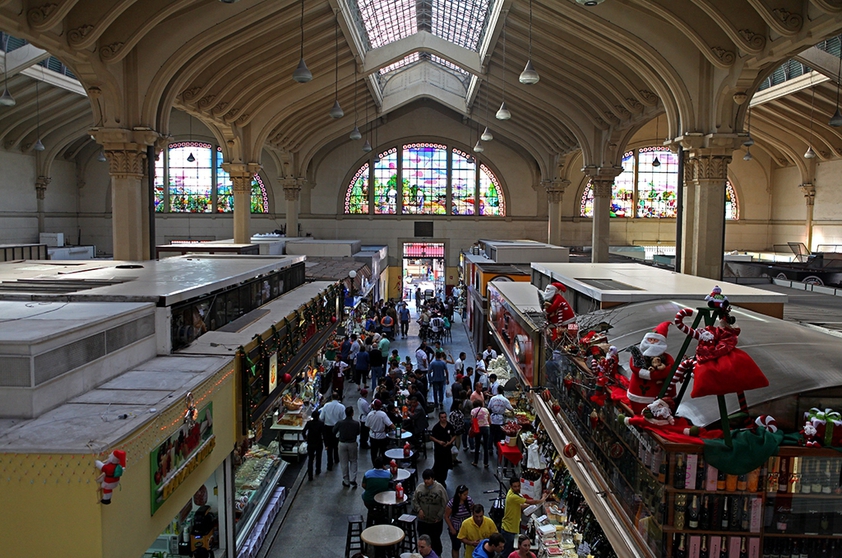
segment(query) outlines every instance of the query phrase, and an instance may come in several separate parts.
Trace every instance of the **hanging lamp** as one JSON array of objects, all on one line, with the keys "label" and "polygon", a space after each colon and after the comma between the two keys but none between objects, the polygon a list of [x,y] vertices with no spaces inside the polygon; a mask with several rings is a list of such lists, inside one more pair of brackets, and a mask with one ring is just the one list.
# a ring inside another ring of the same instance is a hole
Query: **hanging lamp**
[{"label": "hanging lamp", "polygon": [[35,151],[44,151],[45,147],[42,142],[40,138],[40,110],[39,87],[39,83],[36,79],[36,122],[37,140],[32,149]]},{"label": "hanging lamp", "polygon": [[810,123],[810,140],[808,144],[808,148],[803,157],[806,159],[814,159],[816,156],[816,154],[812,147],[812,142],[814,138],[813,131],[814,102],[815,94],[815,89],[813,88],[812,77],[812,72],[811,75],[810,81],[811,95],[811,100]]},{"label": "hanging lamp", "polygon": [[507,107],[505,100],[506,67],[506,42],[507,20],[505,20],[503,30],[503,66],[502,89],[502,103],[495,116],[499,120],[508,120],[511,118],[511,114]]},{"label": "hanging lamp", "polygon": [[527,85],[532,85],[538,83],[540,77],[534,68],[531,60],[532,38],[533,13],[532,8],[532,0],[529,0],[529,31],[528,54],[528,59],[524,69],[520,75],[519,78],[520,83]]},{"label": "hanging lamp", "polygon": [[493,140],[493,135],[490,130],[488,126],[488,121],[489,101],[488,97],[489,93],[489,82],[486,78],[485,89],[485,128],[483,132],[480,137],[481,140],[487,142]]},{"label": "hanging lamp", "polygon": [[[4,62],[4,89],[2,95],[0,98],[0,106],[13,106],[17,103],[14,98],[8,90],[8,64]],[[6,34],[6,38],[4,48],[4,54],[8,56],[8,43],[10,35]]]},{"label": "hanging lamp", "polygon": [[354,141],[361,139],[362,136],[357,123],[358,116],[357,107],[357,73],[356,60],[354,60],[354,123],[354,127],[350,133],[349,138]]},{"label": "hanging lamp", "polygon": [[[656,154],[651,164],[652,167],[657,168],[661,166],[661,164]],[[660,116],[656,117],[656,143],[659,138],[659,117]]]},{"label": "hanging lamp", "polygon": [[344,117],[344,112],[341,107],[338,100],[338,75],[339,53],[339,44],[338,40],[339,34],[339,27],[338,16],[336,17],[335,34],[335,101],[333,106],[329,113],[332,118],[337,119]]},{"label": "hanging lamp", "polygon": [[[365,136],[367,136],[362,149],[363,152],[368,153],[372,151],[372,146],[369,140],[368,136],[371,130],[370,125]],[[367,122],[368,106],[366,101],[365,110],[365,123],[368,124]]]},{"label": "hanging lamp", "polygon": [[842,112],[840,112],[840,79],[842,79],[842,52],[840,52],[837,75],[836,109],[834,114],[829,121],[829,125],[833,127],[842,127]]},{"label": "hanging lamp", "polygon": [[309,69],[308,69],[304,60],[304,0],[301,0],[300,34],[300,60],[298,65],[293,74],[294,81],[301,83],[306,83],[312,80],[312,74]]},{"label": "hanging lamp", "polygon": [[102,163],[107,162],[107,159],[105,155],[104,156],[104,151],[101,150],[98,154],[97,157],[97,161]]},{"label": "hanging lamp", "polygon": [[[192,144],[192,120],[193,118],[191,114],[188,114],[189,118],[189,140]],[[195,162],[195,160],[196,160],[191,150],[186,160],[191,163]]]},{"label": "hanging lamp", "polygon": [[744,141],[742,145],[749,148],[755,144],[755,143],[751,135],[751,108],[749,105],[747,112],[747,130],[748,136],[746,140]]}]

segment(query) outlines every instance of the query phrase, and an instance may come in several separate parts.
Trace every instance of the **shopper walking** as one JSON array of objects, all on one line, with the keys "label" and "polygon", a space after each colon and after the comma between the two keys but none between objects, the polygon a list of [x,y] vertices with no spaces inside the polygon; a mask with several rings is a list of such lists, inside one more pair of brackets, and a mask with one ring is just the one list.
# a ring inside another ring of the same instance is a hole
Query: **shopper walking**
[{"label": "shopper walking", "polygon": [[490,415],[488,409],[484,407],[480,401],[474,401],[471,413],[471,418],[477,420],[479,427],[479,432],[474,439],[475,446],[474,459],[472,463],[474,467],[478,466],[479,455],[481,447],[483,451],[484,467],[488,469],[489,463],[489,455]]},{"label": "shopper walking", "polygon": [[498,392],[488,402],[487,407],[490,413],[490,444],[496,448],[496,444],[504,438],[503,430],[503,426],[505,419],[505,411],[515,411],[509,401],[505,396],[503,387],[498,387]]},{"label": "shopper walking", "polygon": [[350,406],[345,408],[345,418],[337,423],[333,428],[333,432],[337,436],[340,470],[343,476],[342,486],[357,488],[357,484],[356,479],[358,467],[358,449],[357,438],[360,432],[360,424],[354,418],[354,408]]},{"label": "shopper walking", "polygon": [[515,538],[521,533],[521,520],[522,510],[530,505],[543,503],[545,499],[535,500],[521,495],[521,483],[518,477],[512,477],[509,482],[510,487],[506,497],[503,519],[501,525],[501,529],[505,542],[505,546],[503,550],[503,556],[507,557],[513,552]]},{"label": "shopper walking", "polygon": [[367,350],[359,349],[355,356],[354,363],[354,383],[358,384],[360,388],[364,387],[365,382],[367,378],[370,367],[369,354]]},{"label": "shopper walking", "polygon": [[413,495],[412,504],[418,520],[417,527],[419,535],[429,535],[433,550],[440,556],[442,552],[442,546],[441,537],[445,510],[448,499],[446,491],[440,483],[436,482],[434,472],[430,469],[425,469],[422,474],[423,481],[417,487]]},{"label": "shopper walking", "polygon": [[321,413],[325,427],[323,431],[323,436],[326,452],[327,450],[327,470],[332,471],[333,465],[339,463],[338,441],[333,431],[333,427],[341,420],[345,418],[345,407],[341,402],[339,392],[334,392],[331,401],[324,405]]},{"label": "shopper walking", "polygon": [[368,358],[370,367],[371,377],[372,391],[375,391],[381,378],[385,376],[384,366],[385,359],[378,346],[378,343],[381,337],[379,334],[375,334],[371,348],[368,352]]},{"label": "shopper walking", "polygon": [[448,416],[446,412],[440,410],[438,422],[431,428],[430,439],[434,445],[434,462],[433,469],[436,481],[446,488],[446,482],[449,470],[453,467],[453,456],[452,452],[457,436],[454,427],[448,421]]},{"label": "shopper walking", "polygon": [[306,423],[302,432],[302,436],[307,442],[307,451],[308,459],[307,464],[308,480],[313,482],[313,466],[315,460],[315,474],[320,476],[322,463],[322,455],[324,447],[323,438],[324,423],[320,418],[320,412],[316,410],[311,413],[311,419]]},{"label": "shopper walking", "polygon": [[366,425],[370,430],[370,436],[369,440],[372,464],[376,462],[377,457],[385,457],[385,452],[387,444],[387,432],[396,428],[388,416],[382,409],[383,405],[379,399],[375,399],[372,404],[372,410],[369,414],[366,420]]},{"label": "shopper walking", "polygon": [[452,558],[459,558],[461,543],[458,537],[458,534],[463,522],[472,516],[473,501],[469,495],[469,490],[467,486],[463,484],[457,487],[453,497],[448,501],[444,517],[445,524],[447,527],[451,542],[451,546]]},{"label": "shopper walking", "polygon": [[[471,518],[464,520],[460,528],[457,536],[461,543],[465,545],[465,557],[469,558],[473,555],[476,548],[485,540],[495,534],[499,536],[497,527],[493,520],[484,515],[484,507],[480,504],[474,504],[471,509]],[[500,536],[500,544],[505,542]]]},{"label": "shopper walking", "polygon": [[448,381],[448,373],[447,364],[444,359],[444,353],[440,351],[435,355],[435,359],[429,366],[430,372],[430,376],[435,404],[438,409],[442,410],[445,394],[445,386]]},{"label": "shopper walking", "polygon": [[402,303],[398,314],[400,322],[401,334],[402,338],[407,338],[408,334],[409,325],[410,319],[410,312],[406,304],[407,303]]},{"label": "shopper walking", "polygon": [[359,419],[361,429],[360,432],[360,449],[369,449],[369,429],[365,422],[371,410],[371,407],[367,399],[368,390],[364,388],[360,390],[360,396],[357,402],[357,412]]}]

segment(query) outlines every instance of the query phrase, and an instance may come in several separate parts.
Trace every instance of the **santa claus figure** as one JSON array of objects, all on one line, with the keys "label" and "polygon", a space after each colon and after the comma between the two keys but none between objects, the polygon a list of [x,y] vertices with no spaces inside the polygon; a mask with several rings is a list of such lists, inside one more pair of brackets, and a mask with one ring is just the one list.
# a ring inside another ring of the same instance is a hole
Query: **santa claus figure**
[{"label": "santa claus figure", "polygon": [[[647,333],[639,345],[631,348],[630,368],[632,372],[627,393],[634,414],[641,414],[644,409],[658,398],[660,392],[674,362],[673,357],[667,353],[667,335],[670,322],[662,322],[652,331]],[[671,398],[675,397],[675,389],[672,385],[666,392],[665,397]]]},{"label": "santa claus figure", "polygon": [[126,455],[125,451],[119,450],[114,450],[109,456],[105,462],[97,460],[95,462],[96,468],[102,472],[96,480],[100,483],[102,490],[102,496],[101,503],[105,505],[110,504],[113,490],[119,486],[120,480],[126,467]]},{"label": "santa claus figure", "polygon": [[[548,325],[553,328],[562,324],[575,318],[575,314],[569,304],[561,293],[566,292],[566,288],[562,283],[555,282],[548,285],[541,295],[544,311],[547,318]],[[554,328],[553,329],[553,340],[558,336]]]}]

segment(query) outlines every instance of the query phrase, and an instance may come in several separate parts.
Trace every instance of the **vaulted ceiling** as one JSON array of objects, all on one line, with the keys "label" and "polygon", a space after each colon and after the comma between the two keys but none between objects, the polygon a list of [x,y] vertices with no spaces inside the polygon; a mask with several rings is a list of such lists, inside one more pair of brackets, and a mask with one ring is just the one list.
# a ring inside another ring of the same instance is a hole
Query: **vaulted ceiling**
[{"label": "vaulted ceiling", "polygon": [[[35,66],[12,73],[7,86],[18,101],[14,107],[0,107],[0,137],[7,149],[31,150],[39,136],[53,157],[95,149],[86,135],[89,127],[149,128],[167,136],[172,108],[192,113],[216,133],[228,161],[258,162],[264,149],[294,155],[293,174],[302,175],[318,149],[346,138],[354,125],[354,112],[362,129],[378,118],[423,99],[432,99],[484,127],[489,110],[495,135],[521,145],[551,179],[557,158],[581,148],[586,165],[614,164],[634,131],[663,112],[669,127],[664,136],[743,132],[747,108],[754,103],[752,133],[778,164],[798,164],[798,155],[812,141],[821,159],[842,155],[842,135],[825,123],[834,109],[837,75],[818,62],[812,66],[827,74],[810,85],[759,102],[751,99],[765,78],[783,62],[842,30],[842,0],[606,0],[588,8],[573,0],[304,0],[289,0],[0,0],[0,29],[58,58],[80,82],[76,89],[52,76],[39,76]],[[299,84],[291,78],[300,59],[303,28],[303,56],[314,78]],[[529,57],[540,76],[538,84],[524,85],[517,79]],[[492,118],[504,99],[513,117],[508,121]],[[346,115],[336,120],[327,114],[337,99]],[[734,102],[744,92],[752,103]]]}]

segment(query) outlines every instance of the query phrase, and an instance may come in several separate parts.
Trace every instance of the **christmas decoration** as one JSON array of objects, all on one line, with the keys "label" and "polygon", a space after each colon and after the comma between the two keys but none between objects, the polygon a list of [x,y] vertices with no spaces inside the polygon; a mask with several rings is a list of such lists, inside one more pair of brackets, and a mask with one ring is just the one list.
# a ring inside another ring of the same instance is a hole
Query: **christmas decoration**
[{"label": "christmas decoration", "polygon": [[543,303],[543,307],[547,320],[547,324],[550,329],[550,337],[554,340],[558,339],[561,333],[558,327],[568,321],[575,319],[575,314],[569,304],[561,293],[566,292],[566,288],[562,283],[555,282],[548,285],[540,296]]},{"label": "christmas decoration", "polygon": [[[657,398],[674,362],[673,357],[666,352],[669,322],[662,322],[652,331],[646,334],[640,344],[631,348],[630,366],[632,373],[627,392],[631,407],[635,414],[640,414],[651,403]],[[665,396],[671,398],[675,397],[675,389],[672,385]]]},{"label": "christmas decoration", "polygon": [[576,456],[578,451],[576,445],[569,443],[564,446],[562,454],[568,458],[572,458]]},{"label": "christmas decoration", "polygon": [[733,324],[735,322],[735,318],[730,315],[730,304],[726,296],[722,294],[722,290],[719,286],[715,286],[710,294],[705,297],[705,301],[708,303],[708,307],[718,311],[719,316],[729,324]]},{"label": "christmas decoration", "polygon": [[761,415],[755,419],[755,423],[756,427],[762,427],[773,433],[777,432],[778,428],[775,418],[769,415]]},{"label": "christmas decoration", "polygon": [[105,462],[96,459],[95,465],[101,473],[96,480],[100,484],[102,492],[101,503],[108,506],[111,502],[113,490],[119,486],[121,478],[126,468],[126,453],[122,450],[113,450]]},{"label": "christmas decoration", "polygon": [[811,423],[816,430],[816,436],[823,446],[828,447],[834,446],[838,447],[842,446],[842,415],[829,408],[822,411],[817,408],[813,408],[805,413],[805,420]]},{"label": "christmas decoration", "polygon": [[804,436],[804,442],[807,447],[821,447],[821,445],[817,438],[817,430],[811,422],[807,422],[804,426],[800,433]]}]

